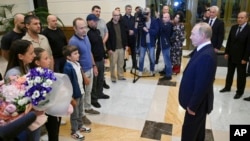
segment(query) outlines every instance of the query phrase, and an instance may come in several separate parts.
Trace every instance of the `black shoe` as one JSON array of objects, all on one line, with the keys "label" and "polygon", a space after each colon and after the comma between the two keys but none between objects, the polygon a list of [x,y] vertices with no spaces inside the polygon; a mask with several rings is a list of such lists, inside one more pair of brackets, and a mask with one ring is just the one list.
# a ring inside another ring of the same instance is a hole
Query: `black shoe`
[{"label": "black shoe", "polygon": [[103,88],[108,89],[111,87],[105,82],[107,81],[104,81],[103,86]]},{"label": "black shoe", "polygon": [[126,80],[126,78],[122,77],[122,78],[117,79],[119,80]]},{"label": "black shoe", "polygon": [[91,102],[91,106],[92,105],[97,108],[100,108],[102,106],[97,102]]},{"label": "black shoe", "polygon": [[139,69],[139,67],[135,66],[137,67],[132,67],[132,69],[140,70]]},{"label": "black shoe", "polygon": [[159,79],[160,81],[171,80],[173,78],[170,76],[165,76]]},{"label": "black shoe", "polygon": [[246,73],[246,77],[249,77],[250,75],[250,73]]},{"label": "black shoe", "polygon": [[223,93],[224,92],[230,92],[230,89],[224,88],[219,91],[219,92]]},{"label": "black shoe", "polygon": [[250,97],[245,97],[247,98],[244,98],[245,101],[250,101]]},{"label": "black shoe", "polygon": [[234,99],[237,99],[241,98],[242,94],[235,94]]},{"label": "black shoe", "polygon": [[97,98],[100,99],[109,99],[111,97],[105,94],[102,94],[102,95]]},{"label": "black shoe", "polygon": [[166,72],[165,71],[165,70],[163,70],[159,72],[162,76],[163,73],[164,76]]}]

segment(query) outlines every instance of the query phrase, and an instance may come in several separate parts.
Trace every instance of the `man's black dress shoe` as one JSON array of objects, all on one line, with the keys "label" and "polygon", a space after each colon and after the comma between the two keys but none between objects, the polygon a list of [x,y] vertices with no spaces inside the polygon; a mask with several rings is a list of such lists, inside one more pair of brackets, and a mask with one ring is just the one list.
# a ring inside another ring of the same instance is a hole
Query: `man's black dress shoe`
[{"label": "man's black dress shoe", "polygon": [[122,77],[122,78],[117,79],[119,80],[126,80],[126,78]]},{"label": "man's black dress shoe", "polygon": [[102,94],[102,95],[97,98],[100,99],[109,99],[111,97],[105,94]]},{"label": "man's black dress shoe", "polygon": [[91,106],[92,105],[97,108],[100,108],[102,106],[97,102],[91,102]]},{"label": "man's black dress shoe", "polygon": [[241,98],[242,94],[235,94],[234,99],[237,99]]},{"label": "man's black dress shoe", "polygon": [[244,98],[245,101],[250,101],[250,97],[245,97],[247,98]]},{"label": "man's black dress shoe", "polygon": [[103,88],[107,89],[111,88],[110,87],[106,82],[104,79]]},{"label": "man's black dress shoe", "polygon": [[170,76],[165,76],[161,78],[159,78],[159,81],[171,80],[173,78]]},{"label": "man's black dress shoe", "polygon": [[224,88],[219,91],[219,92],[223,93],[224,92],[230,92],[230,89],[229,89]]}]

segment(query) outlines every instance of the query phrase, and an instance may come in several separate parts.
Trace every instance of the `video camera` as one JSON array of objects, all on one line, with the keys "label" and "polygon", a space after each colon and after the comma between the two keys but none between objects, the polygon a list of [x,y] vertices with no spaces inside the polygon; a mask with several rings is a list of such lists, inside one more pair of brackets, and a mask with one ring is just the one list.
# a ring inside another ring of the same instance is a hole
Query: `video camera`
[{"label": "video camera", "polygon": [[136,13],[136,20],[138,23],[138,28],[143,28],[145,25],[146,19],[147,21],[147,17],[149,14],[149,12],[145,11],[141,8],[139,8],[139,9]]}]

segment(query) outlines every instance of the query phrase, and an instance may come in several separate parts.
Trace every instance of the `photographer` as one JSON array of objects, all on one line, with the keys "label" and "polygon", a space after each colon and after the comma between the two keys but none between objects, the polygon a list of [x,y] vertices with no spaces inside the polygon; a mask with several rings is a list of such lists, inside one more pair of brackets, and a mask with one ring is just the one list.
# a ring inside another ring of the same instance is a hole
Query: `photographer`
[{"label": "photographer", "polygon": [[150,75],[154,76],[155,66],[155,52],[154,50],[155,46],[156,38],[159,28],[158,23],[156,19],[151,17],[150,10],[150,8],[145,8],[144,11],[140,10],[139,11],[137,14],[137,16],[135,26],[135,31],[137,35],[137,45],[139,48],[139,56],[140,54],[139,63],[139,76],[142,76],[142,72],[144,67],[144,60],[145,54],[148,50],[149,55],[150,65]]}]

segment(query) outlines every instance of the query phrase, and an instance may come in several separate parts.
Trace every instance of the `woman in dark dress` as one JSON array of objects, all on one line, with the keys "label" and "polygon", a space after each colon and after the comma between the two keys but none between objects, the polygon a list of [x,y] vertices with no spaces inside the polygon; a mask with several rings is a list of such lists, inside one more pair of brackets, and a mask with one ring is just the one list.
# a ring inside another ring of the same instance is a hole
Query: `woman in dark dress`
[{"label": "woman in dark dress", "polygon": [[181,64],[182,52],[183,42],[185,38],[184,31],[185,33],[184,22],[184,16],[183,12],[179,11],[175,13],[173,21],[174,26],[173,29],[173,34],[171,38],[172,46],[172,47],[170,51],[171,60],[173,68],[172,67],[173,74],[177,74],[180,73]]}]

